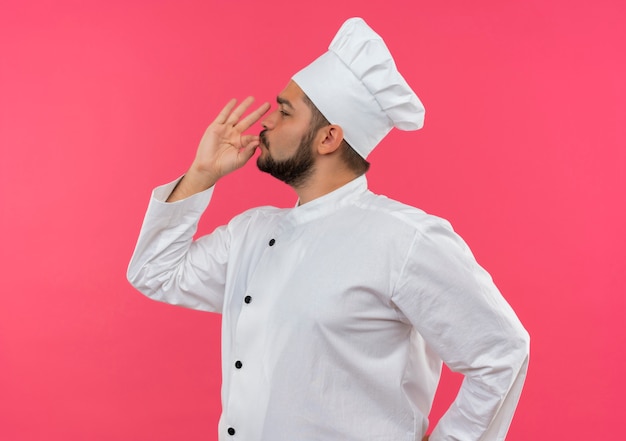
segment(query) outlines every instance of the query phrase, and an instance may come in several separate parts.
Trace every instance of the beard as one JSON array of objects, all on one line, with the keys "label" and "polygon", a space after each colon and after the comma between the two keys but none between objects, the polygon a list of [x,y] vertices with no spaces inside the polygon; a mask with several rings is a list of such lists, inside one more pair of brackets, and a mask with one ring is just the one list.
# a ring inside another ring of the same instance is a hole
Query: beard
[{"label": "beard", "polygon": [[303,136],[297,149],[293,156],[287,159],[281,160],[275,160],[270,153],[270,145],[267,139],[265,129],[259,135],[262,142],[268,150],[267,155],[257,157],[257,166],[259,170],[267,173],[293,187],[297,187],[302,185],[312,173],[314,169],[314,157],[311,148],[315,133],[311,131]]}]

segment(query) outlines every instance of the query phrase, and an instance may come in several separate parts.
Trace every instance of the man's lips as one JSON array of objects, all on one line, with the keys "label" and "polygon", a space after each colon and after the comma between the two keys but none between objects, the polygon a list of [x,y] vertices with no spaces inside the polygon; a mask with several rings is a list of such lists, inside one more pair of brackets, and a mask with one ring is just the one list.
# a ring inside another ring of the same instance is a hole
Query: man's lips
[{"label": "man's lips", "polygon": [[265,131],[262,131],[259,135],[259,145],[264,148],[268,150],[269,150],[268,145],[267,139]]}]

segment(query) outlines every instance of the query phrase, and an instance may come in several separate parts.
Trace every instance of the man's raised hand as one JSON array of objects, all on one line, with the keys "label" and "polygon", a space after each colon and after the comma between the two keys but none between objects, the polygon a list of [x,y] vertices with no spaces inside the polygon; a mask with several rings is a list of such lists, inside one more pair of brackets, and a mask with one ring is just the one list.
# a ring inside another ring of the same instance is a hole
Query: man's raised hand
[{"label": "man's raised hand", "polygon": [[243,166],[252,156],[259,143],[259,136],[243,133],[262,117],[270,108],[269,103],[264,103],[244,118],[241,117],[254,101],[253,97],[248,97],[238,105],[235,99],[231,100],[222,110],[206,130],[201,140],[191,167],[169,197],[168,202],[179,200],[210,188],[223,176]]}]

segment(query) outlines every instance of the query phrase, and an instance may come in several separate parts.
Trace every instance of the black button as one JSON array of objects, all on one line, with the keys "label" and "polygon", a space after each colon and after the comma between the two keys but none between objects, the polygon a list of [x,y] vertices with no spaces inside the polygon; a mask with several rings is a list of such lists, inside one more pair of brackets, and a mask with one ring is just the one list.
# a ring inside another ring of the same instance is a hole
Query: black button
[{"label": "black button", "polygon": [[272,238],[269,242],[269,246],[273,246],[275,243],[275,239]]},{"label": "black button", "polygon": [[242,365],[242,362],[238,360],[235,362],[235,366],[237,369],[241,369]]},{"label": "black button", "polygon": [[233,435],[235,434],[235,429],[231,427],[230,426],[227,430],[228,434],[232,436]]},{"label": "black button", "polygon": [[252,299],[251,296],[249,296],[249,295],[245,297],[244,300],[245,303],[248,304],[250,303]]}]

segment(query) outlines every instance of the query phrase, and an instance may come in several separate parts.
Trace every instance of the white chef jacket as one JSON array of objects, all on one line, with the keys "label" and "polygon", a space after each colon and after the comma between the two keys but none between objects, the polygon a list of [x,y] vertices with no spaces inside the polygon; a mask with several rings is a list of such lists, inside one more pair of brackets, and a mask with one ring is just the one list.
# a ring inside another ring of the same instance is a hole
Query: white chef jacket
[{"label": "white chef jacket", "polygon": [[218,429],[220,441],[364,441],[420,441],[428,426],[427,418],[440,376],[442,359],[453,370],[465,375],[458,397],[431,434],[431,440],[504,440],[520,394],[528,363],[529,336],[495,286],[490,276],[477,264],[467,246],[446,221],[369,191],[364,175],[333,192],[293,209],[262,207],[246,211],[212,233],[193,241],[198,222],[209,203],[214,188],[175,203],[165,203],[176,182],[155,189],[127,275],[132,284],[150,298],[191,308],[222,313],[222,413]]}]

